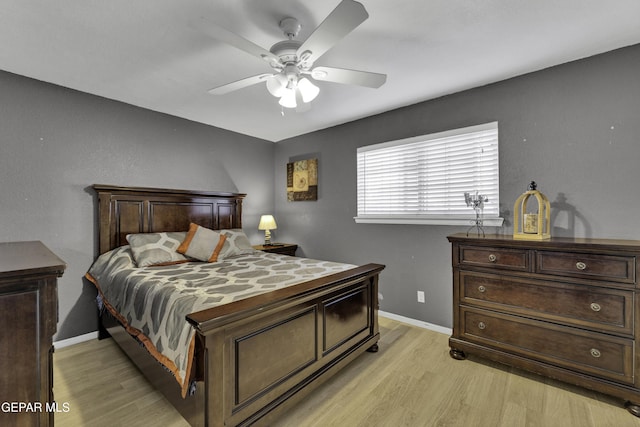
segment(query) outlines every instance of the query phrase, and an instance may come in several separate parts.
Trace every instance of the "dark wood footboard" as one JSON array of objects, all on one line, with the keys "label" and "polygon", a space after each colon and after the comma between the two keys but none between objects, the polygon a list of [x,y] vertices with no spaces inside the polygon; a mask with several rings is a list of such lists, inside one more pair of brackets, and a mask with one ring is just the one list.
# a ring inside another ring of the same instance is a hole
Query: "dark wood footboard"
[{"label": "dark wood footboard", "polygon": [[[263,304],[258,297],[255,301],[244,300],[245,309],[216,316],[213,309],[187,316],[206,341],[207,412],[204,425],[213,426],[266,424],[282,410],[296,402],[360,354],[376,344],[379,338],[377,314],[378,274],[385,266],[371,264],[331,276],[327,281],[300,285],[296,295],[290,289],[281,300],[269,293],[269,303]],[[221,306],[221,311],[226,312],[228,308]]]}]

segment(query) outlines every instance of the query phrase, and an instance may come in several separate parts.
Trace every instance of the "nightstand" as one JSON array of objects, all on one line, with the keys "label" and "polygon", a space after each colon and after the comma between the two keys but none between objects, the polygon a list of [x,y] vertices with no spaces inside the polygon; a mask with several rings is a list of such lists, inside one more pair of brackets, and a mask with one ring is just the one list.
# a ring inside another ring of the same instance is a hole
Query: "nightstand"
[{"label": "nightstand", "polygon": [[276,253],[285,255],[294,256],[298,246],[297,244],[279,243],[281,244],[267,245],[268,246],[262,245],[257,245],[253,246],[254,249],[266,252],[272,253]]}]

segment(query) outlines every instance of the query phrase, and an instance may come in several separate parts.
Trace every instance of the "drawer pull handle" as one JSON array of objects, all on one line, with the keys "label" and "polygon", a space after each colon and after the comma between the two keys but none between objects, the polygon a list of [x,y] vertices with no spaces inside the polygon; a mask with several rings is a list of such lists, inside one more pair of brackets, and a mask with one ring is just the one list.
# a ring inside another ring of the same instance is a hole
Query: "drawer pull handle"
[{"label": "drawer pull handle", "polygon": [[576,264],[576,268],[579,270],[585,270],[587,267],[586,263],[582,262],[577,262]]},{"label": "drawer pull handle", "polygon": [[601,306],[597,303],[592,303],[591,302],[590,307],[593,311],[598,312],[601,310]]},{"label": "drawer pull handle", "polygon": [[597,349],[593,348],[590,350],[590,354],[595,358],[599,358],[601,356],[601,352]]},{"label": "drawer pull handle", "polygon": [[497,256],[493,254],[490,254],[488,258],[490,262],[496,262],[497,260]]},{"label": "drawer pull handle", "polygon": [[486,324],[483,322],[479,322],[478,324],[478,328],[482,330],[484,330],[486,328]]},{"label": "drawer pull handle", "polygon": [[486,291],[486,287],[482,285],[481,284],[478,288],[479,292],[484,293]]}]

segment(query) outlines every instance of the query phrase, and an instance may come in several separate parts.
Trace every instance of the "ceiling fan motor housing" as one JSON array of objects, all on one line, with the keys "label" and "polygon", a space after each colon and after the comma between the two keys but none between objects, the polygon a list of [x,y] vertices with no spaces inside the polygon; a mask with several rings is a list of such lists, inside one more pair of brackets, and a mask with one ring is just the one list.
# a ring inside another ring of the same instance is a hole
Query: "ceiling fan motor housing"
[{"label": "ceiling fan motor housing", "polygon": [[279,57],[283,64],[292,63],[298,62],[297,51],[300,46],[301,46],[302,42],[295,40],[285,40],[275,44],[271,47],[270,52]]}]

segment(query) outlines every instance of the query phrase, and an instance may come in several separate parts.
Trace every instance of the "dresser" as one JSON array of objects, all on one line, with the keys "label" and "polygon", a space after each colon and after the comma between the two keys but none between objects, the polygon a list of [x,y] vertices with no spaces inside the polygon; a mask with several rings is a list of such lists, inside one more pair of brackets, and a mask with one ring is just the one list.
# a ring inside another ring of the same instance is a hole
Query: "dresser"
[{"label": "dresser", "polygon": [[3,406],[0,412],[0,426],[52,426],[56,409],[53,403],[53,394],[52,337],[56,330],[58,318],[57,279],[63,274],[66,264],[39,241],[0,243],[0,402]]},{"label": "dresser", "polygon": [[447,237],[452,246],[453,288],[453,332],[449,341],[451,357],[461,360],[472,354],[621,398],[631,413],[640,417],[640,332],[639,271],[640,241],[619,240],[552,238],[548,241],[515,240],[508,236],[467,237],[464,233]]}]

